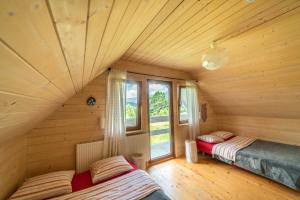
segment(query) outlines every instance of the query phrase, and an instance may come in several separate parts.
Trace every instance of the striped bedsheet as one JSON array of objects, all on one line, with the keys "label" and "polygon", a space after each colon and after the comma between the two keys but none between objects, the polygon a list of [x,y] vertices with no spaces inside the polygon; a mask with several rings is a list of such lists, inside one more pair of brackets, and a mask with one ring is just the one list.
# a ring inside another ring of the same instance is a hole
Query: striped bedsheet
[{"label": "striped bedsheet", "polygon": [[152,180],[150,176],[145,172],[141,170],[137,170],[122,176],[100,184],[94,186],[83,190],[62,196],[54,198],[52,199],[59,200],[65,200],[70,199],[74,200],[89,199],[113,200],[136,200],[141,199],[147,196],[153,192],[160,189],[159,185]]},{"label": "striped bedsheet", "polygon": [[253,143],[256,139],[248,137],[238,136],[235,137],[222,143],[217,144],[213,146],[212,153],[213,157],[216,157],[222,160],[225,159],[235,162],[236,157],[236,153],[240,150],[248,146]]}]

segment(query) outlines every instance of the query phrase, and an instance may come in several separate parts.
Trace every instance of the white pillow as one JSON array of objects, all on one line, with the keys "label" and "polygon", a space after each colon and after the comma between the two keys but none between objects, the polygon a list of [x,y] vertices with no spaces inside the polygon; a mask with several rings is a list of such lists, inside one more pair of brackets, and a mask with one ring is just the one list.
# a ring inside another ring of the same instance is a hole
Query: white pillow
[{"label": "white pillow", "polygon": [[210,135],[214,135],[224,139],[225,140],[226,140],[231,137],[235,135],[234,134],[230,132],[224,131],[218,131],[210,133]]},{"label": "white pillow", "polygon": [[121,174],[128,171],[132,170],[133,168],[125,159],[123,156],[114,156],[116,157],[112,157],[94,162],[90,167],[91,174],[92,178],[92,181],[94,184],[103,180],[105,180]]},{"label": "white pillow", "polygon": [[209,143],[215,143],[213,144],[217,143],[220,143],[225,141],[221,138],[217,136],[213,135],[200,135],[202,136],[198,136],[197,138],[202,141]]},{"label": "white pillow", "polygon": [[72,191],[72,187],[71,182],[75,171],[73,170],[70,171],[59,171],[33,177],[26,180],[22,185],[9,199],[14,200],[40,200],[58,196],[65,194],[71,193]]}]

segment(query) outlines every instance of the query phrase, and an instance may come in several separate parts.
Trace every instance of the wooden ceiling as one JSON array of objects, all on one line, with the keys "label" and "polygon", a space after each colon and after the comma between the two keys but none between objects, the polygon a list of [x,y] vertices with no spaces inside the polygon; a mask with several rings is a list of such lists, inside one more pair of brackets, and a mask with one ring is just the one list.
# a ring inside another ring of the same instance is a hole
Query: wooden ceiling
[{"label": "wooden ceiling", "polygon": [[215,1],[209,0],[191,1],[177,1],[176,6],[174,1],[168,2],[131,46],[122,58],[132,61],[176,68],[183,70],[195,70],[201,68],[201,58],[203,53],[208,50],[210,45],[214,40],[220,47],[224,46],[223,42],[231,39],[252,29],[277,18],[287,13],[296,9],[300,6],[300,1],[294,0],[258,0],[250,4],[243,0],[217,0]]},{"label": "wooden ceiling", "polygon": [[215,71],[203,70],[198,72],[197,76],[200,81],[201,92],[206,96],[206,100],[212,104],[214,109],[217,114],[256,116],[266,117],[281,118],[300,119],[300,10],[299,8],[262,26],[251,30],[237,37],[222,43],[227,48],[229,61],[225,66]]},{"label": "wooden ceiling", "polygon": [[77,92],[111,64],[120,58],[165,4],[168,0],[143,0],[139,1],[121,0],[48,0],[2,0],[0,4],[0,109],[0,137],[3,141],[5,137],[9,137],[26,132],[42,119]]},{"label": "wooden ceiling", "polygon": [[[242,0],[97,0],[2,0],[0,5],[0,137],[2,142],[5,138],[26,132],[60,105],[77,92],[113,63],[120,59],[143,63],[152,64],[189,71],[202,71],[201,79],[213,81],[215,75],[200,69],[200,62],[201,56],[207,49],[212,41],[216,40],[218,45],[241,51],[245,50],[241,47],[234,49],[233,45],[239,45],[242,39],[238,40],[239,36],[262,25],[293,12],[299,12],[300,1],[294,0],[258,0],[251,5]],[[255,37],[249,35],[248,45]],[[252,51],[261,46],[252,45]],[[240,59],[245,58],[250,63],[249,57],[241,56]],[[217,96],[212,96],[212,100],[216,101]]]}]

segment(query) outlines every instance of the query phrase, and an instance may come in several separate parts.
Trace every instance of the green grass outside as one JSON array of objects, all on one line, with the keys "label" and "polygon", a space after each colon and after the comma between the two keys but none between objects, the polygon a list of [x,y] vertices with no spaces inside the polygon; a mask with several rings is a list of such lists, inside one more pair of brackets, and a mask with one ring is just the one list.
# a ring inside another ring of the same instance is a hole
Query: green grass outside
[{"label": "green grass outside", "polygon": [[151,123],[150,125],[150,129],[151,131],[156,130],[169,128],[169,122],[158,122],[154,123]]},{"label": "green grass outside", "polygon": [[[170,141],[169,133],[163,133],[163,134],[151,136],[150,139],[151,145],[160,143]],[[151,123],[150,125],[150,129],[151,131],[156,130],[165,129],[169,128],[169,122],[157,122],[155,123]]]},{"label": "green grass outside", "polygon": [[170,141],[169,134],[170,133],[165,133],[167,134],[163,134],[152,136],[151,135],[150,143],[151,141],[151,145],[160,143]]}]

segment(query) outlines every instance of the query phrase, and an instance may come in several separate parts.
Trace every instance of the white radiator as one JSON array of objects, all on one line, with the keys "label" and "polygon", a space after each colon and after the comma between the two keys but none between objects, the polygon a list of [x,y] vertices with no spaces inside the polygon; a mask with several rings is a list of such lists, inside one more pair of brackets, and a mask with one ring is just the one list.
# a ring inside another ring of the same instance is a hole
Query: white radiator
[{"label": "white radiator", "polygon": [[91,164],[96,161],[101,159],[102,158],[103,146],[103,141],[98,141],[94,142],[78,144],[76,146],[76,172],[79,173],[88,170],[90,164]]}]

